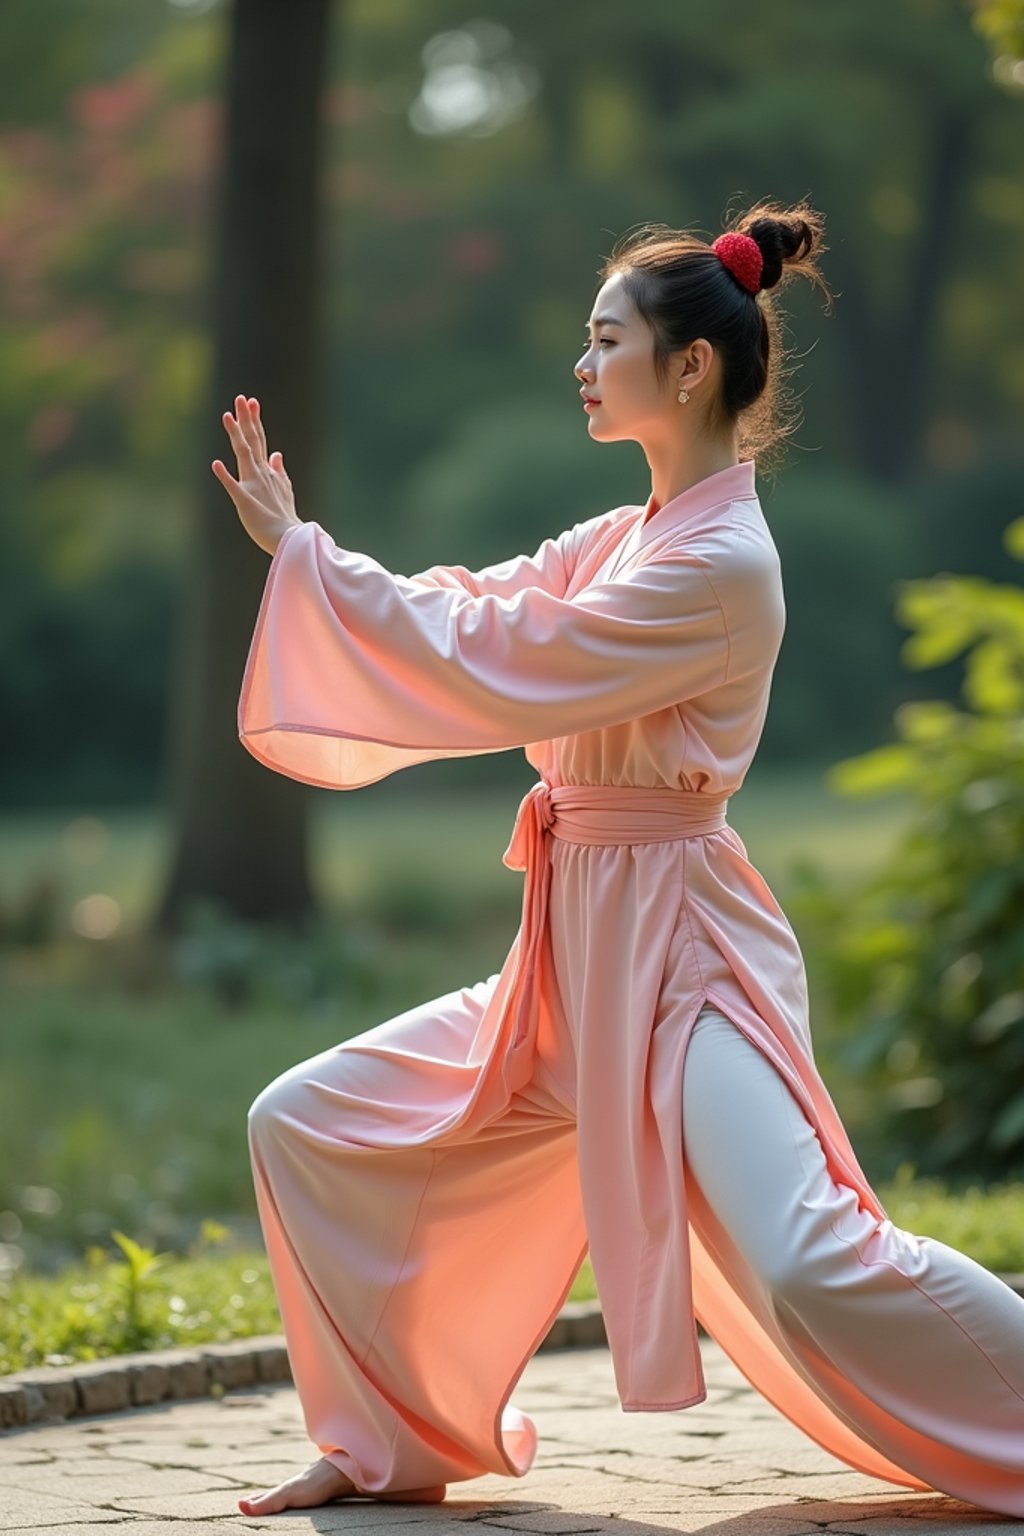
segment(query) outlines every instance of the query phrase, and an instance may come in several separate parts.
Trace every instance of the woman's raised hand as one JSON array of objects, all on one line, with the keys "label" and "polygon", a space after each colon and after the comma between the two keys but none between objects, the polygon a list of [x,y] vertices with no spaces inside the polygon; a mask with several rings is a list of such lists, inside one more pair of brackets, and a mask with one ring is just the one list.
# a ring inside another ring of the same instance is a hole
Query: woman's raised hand
[{"label": "woman's raised hand", "polygon": [[238,475],[237,480],[219,459],[213,461],[212,470],[231,496],[245,530],[258,546],[273,557],[282,534],[289,528],[301,522],[296,513],[292,484],[284,468],[282,454],[276,451],[269,456],[257,399],[238,395],[235,401],[236,415],[225,411],[222,420],[236,456]]}]

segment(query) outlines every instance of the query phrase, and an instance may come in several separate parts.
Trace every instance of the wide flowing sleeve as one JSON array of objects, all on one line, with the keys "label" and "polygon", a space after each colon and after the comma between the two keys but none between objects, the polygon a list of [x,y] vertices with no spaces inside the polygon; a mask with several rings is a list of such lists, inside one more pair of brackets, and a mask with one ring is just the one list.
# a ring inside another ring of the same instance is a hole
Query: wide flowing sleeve
[{"label": "wide flowing sleeve", "polygon": [[248,654],[238,708],[238,732],[243,745],[268,768],[323,788],[358,788],[420,761],[495,752],[620,723],[694,696],[726,681],[730,666],[730,630],[708,558],[674,551],[566,599],[534,585],[507,596],[425,585],[390,572],[368,554],[341,549],[316,521],[288,528],[274,553]]},{"label": "wide flowing sleeve", "polygon": [[545,538],[533,555],[523,553],[474,571],[460,565],[435,564],[407,578],[418,586],[463,590],[475,597],[485,596],[509,597],[529,586],[537,587],[555,596],[564,596],[572,577],[579,550],[584,542],[589,525],[578,524],[555,537]]}]

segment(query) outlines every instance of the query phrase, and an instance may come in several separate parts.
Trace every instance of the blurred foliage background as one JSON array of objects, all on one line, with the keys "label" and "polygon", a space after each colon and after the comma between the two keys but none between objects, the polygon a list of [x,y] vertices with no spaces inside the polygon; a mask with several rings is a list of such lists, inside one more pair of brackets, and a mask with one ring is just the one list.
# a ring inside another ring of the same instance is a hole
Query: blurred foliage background
[{"label": "blurred foliage background", "polygon": [[[826,215],[832,316],[797,283],[785,297],[804,417],[781,473],[759,487],[785,570],[788,624],[757,765],[730,815],[806,942],[821,1063],[871,1171],[892,1172],[901,1158],[951,1173],[1018,1174],[1024,1160],[1023,930],[1019,614],[992,594],[1018,594],[1024,403],[1022,8],[1018,0],[842,0],[562,3],[533,0],[341,0],[334,5],[323,103],[323,369],[317,385],[321,471],[299,513],[397,571],[499,560],[612,505],[643,502],[650,486],[639,447],[591,443],[572,378],[601,258],[632,223],[658,219],[712,236],[747,201],[809,199]],[[498,969],[516,927],[520,888],[499,863],[517,799],[533,777],[517,753],[423,765],[350,797],[309,790],[321,918],[297,944],[261,934],[209,906],[170,950],[142,938],[167,849],[161,789],[170,748],[170,650],[189,560],[214,342],[207,309],[232,9],[224,0],[16,0],[0,9],[0,432],[0,955],[1,959],[0,1254],[43,1256],[47,1231],[74,1245],[104,1238],[112,1221],[164,1238],[185,1209],[226,1214],[247,1204],[244,1107],[272,1073],[395,1010]],[[880,752],[858,781],[887,791],[885,805],[842,803],[858,773],[824,778],[837,759]],[[930,648],[906,633],[929,623],[903,594],[949,579]],[[962,694],[972,646],[989,683]]]},{"label": "blurred foliage background", "polygon": [[[827,216],[836,311],[826,318],[815,295],[790,292],[805,418],[785,470],[761,495],[785,563],[790,619],[761,753],[763,762],[822,760],[884,737],[895,705],[923,687],[902,669],[893,583],[945,569],[1013,579],[999,535],[1020,499],[1024,397],[1024,302],[1019,277],[1024,214],[1019,89],[995,80],[987,44],[961,0],[841,4],[642,0],[630,7],[495,1],[483,13],[454,0],[361,0],[335,12],[325,129],[327,368],[322,382],[323,472],[315,499],[299,511],[397,571],[501,558],[608,506],[646,498],[646,468],[638,445],[590,443],[572,377],[601,257],[631,223],[650,218],[716,233],[727,210],[759,195],[812,198]],[[5,733],[0,790],[6,805],[151,802],[159,783],[169,631],[185,550],[210,337],[201,319],[229,7],[150,0],[42,0],[4,7],[0,20],[0,295],[6,340],[0,360],[0,691]],[[495,764],[475,761],[413,769],[420,784],[493,778]],[[928,693],[950,697],[958,674],[953,666],[928,679]]]}]

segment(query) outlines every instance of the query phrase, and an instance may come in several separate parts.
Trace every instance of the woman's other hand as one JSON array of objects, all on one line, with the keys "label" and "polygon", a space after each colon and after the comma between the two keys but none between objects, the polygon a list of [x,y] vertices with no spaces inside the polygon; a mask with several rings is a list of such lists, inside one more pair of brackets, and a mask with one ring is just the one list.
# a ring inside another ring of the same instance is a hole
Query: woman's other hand
[{"label": "woman's other hand", "polygon": [[225,411],[222,420],[236,456],[238,480],[231,474],[221,460],[214,460],[212,466],[215,474],[231,496],[245,530],[259,547],[273,557],[280,539],[286,529],[301,522],[296,513],[292,484],[284,468],[282,453],[275,451],[269,458],[257,399],[238,395],[235,402],[236,415]]}]

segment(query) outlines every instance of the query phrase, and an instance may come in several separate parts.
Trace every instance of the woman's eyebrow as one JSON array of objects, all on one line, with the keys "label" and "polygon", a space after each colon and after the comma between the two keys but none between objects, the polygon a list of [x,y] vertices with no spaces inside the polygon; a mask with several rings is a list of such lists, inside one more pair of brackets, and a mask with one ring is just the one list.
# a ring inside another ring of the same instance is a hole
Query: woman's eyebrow
[{"label": "woman's eyebrow", "polygon": [[611,315],[604,315],[596,317],[592,322],[587,323],[588,329],[592,324],[595,328],[604,325],[613,325],[623,327],[625,323],[619,319]]}]

